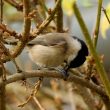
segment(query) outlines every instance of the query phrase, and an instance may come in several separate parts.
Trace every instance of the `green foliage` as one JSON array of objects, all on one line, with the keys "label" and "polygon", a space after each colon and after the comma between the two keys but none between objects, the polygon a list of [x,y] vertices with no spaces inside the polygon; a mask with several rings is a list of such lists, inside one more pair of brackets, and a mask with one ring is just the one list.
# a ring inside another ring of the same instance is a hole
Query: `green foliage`
[{"label": "green foliage", "polygon": [[92,6],[92,2],[90,0],[62,0],[62,7],[65,14],[69,16],[72,16],[74,13],[72,6],[73,6],[73,2],[74,4],[75,2],[76,1],[82,6],[87,7],[91,7]]},{"label": "green foliage", "polygon": [[[105,15],[104,15],[101,20],[101,26],[100,24],[101,33],[103,38],[106,38],[106,33],[109,28],[110,28],[110,25]],[[110,3],[109,3],[106,8],[106,13],[109,19],[110,17]]]},{"label": "green foliage", "polygon": [[62,6],[65,14],[67,14],[69,16],[73,15],[73,11],[74,12],[72,7],[73,5],[73,3],[77,0],[62,0]]}]

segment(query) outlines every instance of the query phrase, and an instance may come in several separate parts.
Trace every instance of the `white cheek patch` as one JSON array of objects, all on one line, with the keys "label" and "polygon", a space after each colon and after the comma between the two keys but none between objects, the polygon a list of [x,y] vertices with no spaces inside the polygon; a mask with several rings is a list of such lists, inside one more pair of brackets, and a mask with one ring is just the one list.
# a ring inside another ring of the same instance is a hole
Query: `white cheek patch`
[{"label": "white cheek patch", "polygon": [[[70,44],[71,47],[68,53],[71,53],[69,54],[68,55],[67,60],[68,64],[73,60],[75,59],[78,54],[78,53],[81,48],[81,44],[77,39],[73,39],[73,41],[71,41],[71,46]],[[73,42],[74,42],[74,43],[73,44]]]}]

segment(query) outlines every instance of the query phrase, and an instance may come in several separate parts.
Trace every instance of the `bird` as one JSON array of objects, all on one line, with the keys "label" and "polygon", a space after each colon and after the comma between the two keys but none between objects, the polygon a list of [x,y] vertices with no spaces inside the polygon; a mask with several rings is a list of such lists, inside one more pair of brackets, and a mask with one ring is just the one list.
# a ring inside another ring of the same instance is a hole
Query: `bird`
[{"label": "bird", "polygon": [[[47,68],[56,68],[63,64],[65,61],[66,63],[66,65],[63,72],[67,77],[67,71],[71,68],[76,68],[80,66],[85,62],[86,58],[87,55],[88,57],[88,48],[85,42],[77,37],[76,36],[72,36],[68,33],[59,33],[55,32],[57,33],[49,33],[38,35],[35,39],[31,41],[27,44],[29,56],[32,61],[40,67]],[[66,72],[66,73],[64,72],[65,70]]]}]

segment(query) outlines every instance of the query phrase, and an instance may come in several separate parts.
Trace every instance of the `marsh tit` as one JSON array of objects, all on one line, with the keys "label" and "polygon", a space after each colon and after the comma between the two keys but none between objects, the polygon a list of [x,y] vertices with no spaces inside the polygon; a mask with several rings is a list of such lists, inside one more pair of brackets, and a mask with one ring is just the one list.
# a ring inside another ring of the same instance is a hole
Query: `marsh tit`
[{"label": "marsh tit", "polygon": [[78,38],[74,36],[72,36],[67,33],[50,33],[43,35],[39,35],[33,40],[29,42],[27,46],[28,46],[29,54],[29,55],[33,62],[37,64],[38,66],[43,67],[49,68],[52,67],[57,67],[66,62],[68,66],[67,66],[66,70],[68,70],[70,68],[75,68],[81,66],[85,61],[88,54],[88,49],[86,45],[83,41]]}]

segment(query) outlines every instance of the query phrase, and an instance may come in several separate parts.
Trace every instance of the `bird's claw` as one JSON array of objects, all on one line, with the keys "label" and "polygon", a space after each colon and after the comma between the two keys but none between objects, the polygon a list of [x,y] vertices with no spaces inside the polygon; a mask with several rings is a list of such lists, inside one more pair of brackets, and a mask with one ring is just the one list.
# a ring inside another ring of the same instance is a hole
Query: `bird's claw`
[{"label": "bird's claw", "polygon": [[69,75],[67,71],[64,69],[56,68],[57,71],[61,73],[64,77],[64,81],[65,80],[67,79]]}]

